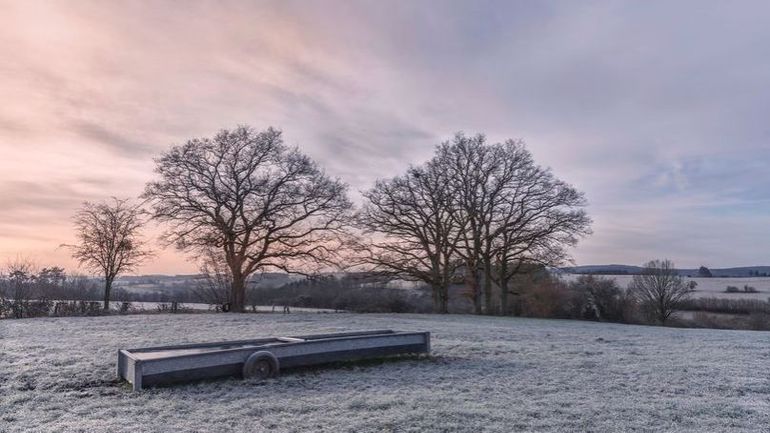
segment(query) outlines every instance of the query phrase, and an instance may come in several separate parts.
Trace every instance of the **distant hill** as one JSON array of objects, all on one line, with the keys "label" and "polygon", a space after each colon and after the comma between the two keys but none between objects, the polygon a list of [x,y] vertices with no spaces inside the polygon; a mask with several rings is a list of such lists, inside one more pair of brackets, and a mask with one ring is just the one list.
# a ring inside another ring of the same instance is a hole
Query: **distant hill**
[{"label": "distant hill", "polygon": [[[613,275],[631,275],[640,273],[642,268],[637,266],[613,264],[607,265],[589,265],[559,268],[561,271],[569,273],[582,274]],[[770,276],[770,266],[747,266],[745,267],[721,268],[709,268],[713,277],[747,277]],[[696,277],[699,271],[696,267],[692,269],[678,269],[677,271],[680,275]]]}]

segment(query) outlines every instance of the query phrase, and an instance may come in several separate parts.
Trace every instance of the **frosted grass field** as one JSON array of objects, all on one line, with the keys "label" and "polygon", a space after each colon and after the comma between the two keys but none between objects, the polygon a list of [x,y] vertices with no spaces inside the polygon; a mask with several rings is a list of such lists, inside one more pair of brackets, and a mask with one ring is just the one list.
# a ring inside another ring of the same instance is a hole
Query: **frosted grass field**
[{"label": "frosted grass field", "polygon": [[[694,297],[706,297],[740,299],[756,299],[767,301],[770,296],[770,277],[756,277],[734,278],[715,277],[713,278],[693,278],[685,277],[685,281],[695,281],[697,284],[696,290],[693,294]],[[613,279],[617,282],[620,287],[626,288],[631,281],[632,275],[597,275],[597,277]],[[725,293],[726,286],[735,286],[742,290],[745,284],[754,287],[759,293]],[[567,281],[571,281],[581,276],[577,274],[561,274],[561,278]]]},{"label": "frosted grass field", "polygon": [[[188,314],[0,320],[0,432],[42,431],[185,431],[456,432],[500,432],[523,431],[548,432],[757,432],[770,426],[770,383],[767,372],[770,359],[770,333],[761,332],[663,328],[570,321],[465,316],[317,314],[265,315]],[[432,331],[433,355],[431,359],[407,359],[393,362],[285,372],[279,377],[262,382],[233,379],[132,392],[126,386],[112,382],[117,348],[215,340],[377,328]]]}]

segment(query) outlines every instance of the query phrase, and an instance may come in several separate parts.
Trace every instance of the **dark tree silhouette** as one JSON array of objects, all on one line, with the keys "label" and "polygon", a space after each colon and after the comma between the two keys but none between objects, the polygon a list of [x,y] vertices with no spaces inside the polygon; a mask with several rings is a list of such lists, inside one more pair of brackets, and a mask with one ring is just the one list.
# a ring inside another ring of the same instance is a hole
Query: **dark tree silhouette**
[{"label": "dark tree silhouette", "polygon": [[707,267],[703,266],[701,266],[698,271],[698,276],[701,277],[705,278],[709,278],[713,277],[712,273],[711,272]]},{"label": "dark tree silhouette", "polygon": [[448,289],[455,276],[455,271],[461,262],[453,256],[462,230],[450,208],[452,202],[451,191],[447,186],[448,179],[445,172],[431,162],[422,167],[411,168],[405,175],[377,182],[373,188],[364,194],[367,201],[357,219],[365,234],[372,234],[373,238],[364,240],[359,247],[363,262],[373,266],[372,271],[404,279],[424,282],[431,286],[435,312],[448,313]]},{"label": "dark tree silhouette", "polygon": [[576,245],[580,238],[589,234],[591,221],[584,209],[586,202],[584,195],[567,183],[558,179],[548,170],[536,165],[531,155],[521,143],[510,141],[502,145],[496,145],[496,159],[502,161],[503,170],[495,179],[500,193],[494,198],[488,241],[490,245],[483,256],[486,269],[490,269],[488,277],[498,285],[500,292],[500,304],[503,314],[507,314],[511,279],[524,268],[534,265],[547,266],[559,266],[569,259],[567,248]]},{"label": "dark tree silhouette", "polygon": [[500,287],[502,312],[506,312],[510,281],[517,273],[538,267],[560,264],[568,258],[566,248],[576,243],[580,237],[589,233],[590,220],[583,209],[586,201],[580,192],[535,164],[530,154],[521,142],[510,140],[501,144],[487,144],[483,135],[468,137],[460,133],[451,140],[438,146],[435,156],[423,166],[411,169],[406,175],[378,182],[365,196],[368,200],[359,219],[366,232],[380,235],[369,242],[365,257],[375,270],[387,271],[403,278],[423,281],[432,286],[438,311],[445,311],[449,284],[462,275],[477,314],[498,312],[494,304],[493,283]]},{"label": "dark tree silhouette", "polygon": [[553,266],[561,264],[569,257],[565,248],[575,245],[579,238],[590,233],[590,221],[583,208],[586,204],[584,196],[570,185],[556,178],[551,172],[536,165],[531,155],[521,141],[509,140],[503,143],[487,144],[483,135],[472,137],[457,134],[452,142],[443,143],[438,149],[436,160],[450,178],[449,185],[454,202],[452,207],[456,220],[461,221],[464,229],[456,252],[465,262],[464,269],[477,314],[482,312],[482,296],[484,300],[483,309],[488,315],[496,312],[492,294],[493,282],[499,287],[501,313],[507,313],[510,280],[523,269],[531,269],[533,265]]},{"label": "dark tree silhouette", "polygon": [[495,174],[503,168],[501,162],[496,160],[492,150],[485,142],[485,137],[480,134],[470,138],[458,132],[451,142],[442,143],[438,148],[434,160],[448,175],[447,187],[451,190],[453,201],[451,208],[455,219],[461,222],[463,228],[458,246],[455,251],[464,263],[463,272],[468,290],[468,294],[473,302],[475,313],[480,314],[484,311],[482,301],[485,294],[487,312],[491,312],[491,283],[490,273],[491,241],[491,222],[493,218],[494,202],[500,190],[494,180]]},{"label": "dark tree silhouette", "polygon": [[293,148],[288,148],[283,144],[280,131],[271,128],[258,132],[244,125],[231,130],[222,130],[212,138],[193,139],[180,146],[175,146],[155,161],[158,180],[148,183],[143,196],[151,202],[154,218],[169,225],[163,239],[182,250],[198,254],[212,249],[219,252],[230,270],[232,281],[232,311],[244,311],[246,279],[257,270],[271,268],[292,272],[306,272],[311,267],[329,266],[335,262],[344,226],[348,221],[351,204],[346,196],[347,185],[326,175],[313,160]]}]

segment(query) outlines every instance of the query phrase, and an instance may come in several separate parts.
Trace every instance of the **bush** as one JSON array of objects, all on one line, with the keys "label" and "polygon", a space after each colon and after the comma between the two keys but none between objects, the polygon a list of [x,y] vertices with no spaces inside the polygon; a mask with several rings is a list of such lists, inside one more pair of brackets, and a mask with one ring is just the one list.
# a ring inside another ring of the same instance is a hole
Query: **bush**
[{"label": "bush", "polygon": [[104,314],[104,311],[102,307],[102,303],[97,301],[58,301],[53,306],[52,314],[55,316],[95,316]]},{"label": "bush", "polygon": [[12,300],[0,297],[0,318],[28,318],[48,316],[54,303],[46,299],[30,299]]},{"label": "bush", "polygon": [[568,286],[559,280],[549,278],[541,281],[526,289],[522,294],[519,300],[520,305],[515,310],[519,315],[527,317],[548,318],[568,318],[572,317],[575,309],[573,302],[573,296]]},{"label": "bush", "polygon": [[690,299],[684,302],[679,306],[679,310],[692,311],[703,311],[715,313],[746,315],[753,313],[770,313],[770,303],[761,300],[753,299],[734,299],[712,298],[698,298],[694,299]]},{"label": "bush", "polygon": [[735,286],[727,286],[725,290],[725,293],[758,293],[758,290],[754,287],[747,284],[745,285],[744,285],[742,289]]},{"label": "bush", "polygon": [[186,313],[192,311],[188,308],[186,308],[183,304],[173,301],[169,303],[158,303],[156,307],[159,313]]},{"label": "bush", "polygon": [[703,311],[698,311],[694,313],[693,318],[689,321],[679,321],[674,324],[678,326],[715,329],[738,329],[742,328],[740,321],[734,317],[726,317],[708,313]]},{"label": "bush", "polygon": [[573,303],[575,307],[573,317],[591,320],[618,322],[627,322],[634,305],[633,300],[629,298],[613,279],[599,278],[589,275],[580,277],[569,285],[573,293]]},{"label": "bush", "polygon": [[8,317],[10,317],[11,313],[11,302],[0,295],[0,319]]}]

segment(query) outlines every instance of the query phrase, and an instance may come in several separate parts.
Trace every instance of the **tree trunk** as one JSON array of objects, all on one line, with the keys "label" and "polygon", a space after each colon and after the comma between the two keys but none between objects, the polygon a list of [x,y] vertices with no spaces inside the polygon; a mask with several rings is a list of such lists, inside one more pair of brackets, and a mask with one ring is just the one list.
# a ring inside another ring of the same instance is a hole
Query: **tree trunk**
[{"label": "tree trunk", "polygon": [[439,288],[439,299],[440,297],[439,313],[444,314],[448,314],[448,298],[449,300],[448,291],[448,285],[444,285]]},{"label": "tree trunk", "polygon": [[501,277],[499,285],[500,285],[500,290],[501,312],[502,316],[508,315],[508,283],[507,279]]},{"label": "tree trunk", "polygon": [[440,293],[441,288],[438,284],[434,283],[431,286],[433,306],[433,310],[436,314],[441,312],[441,291]]},{"label": "tree trunk", "polygon": [[233,272],[233,278],[231,290],[231,305],[230,312],[234,312],[241,313],[244,311],[245,301],[245,278],[239,273]]},{"label": "tree trunk", "polygon": [[662,294],[659,298],[658,313],[658,318],[661,324],[661,325],[665,325],[666,319],[667,319],[666,310],[666,302]]},{"label": "tree trunk", "polygon": [[432,284],[432,290],[434,306],[434,313],[444,314],[448,313],[448,288],[446,285],[438,284]]},{"label": "tree trunk", "polygon": [[110,277],[106,277],[105,280],[105,286],[103,304],[103,310],[105,311],[109,311],[110,305],[110,299],[111,291],[113,280],[114,279]]},{"label": "tree trunk", "polygon": [[469,266],[469,271],[468,276],[466,279],[466,283],[470,290],[474,307],[474,313],[479,315],[483,313],[482,307],[481,296],[481,291],[479,285],[479,279],[477,274],[477,270]]},{"label": "tree trunk", "polygon": [[484,264],[484,276],[483,289],[485,300],[485,314],[490,315],[495,313],[493,304],[492,293],[492,285],[491,270],[489,261],[485,259]]}]

